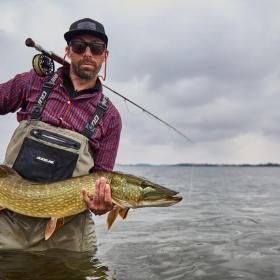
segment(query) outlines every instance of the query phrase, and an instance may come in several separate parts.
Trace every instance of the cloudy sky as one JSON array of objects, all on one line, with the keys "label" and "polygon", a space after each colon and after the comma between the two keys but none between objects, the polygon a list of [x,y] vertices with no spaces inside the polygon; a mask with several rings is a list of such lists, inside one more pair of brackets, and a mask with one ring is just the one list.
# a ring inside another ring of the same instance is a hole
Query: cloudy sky
[{"label": "cloudy sky", "polygon": [[[73,21],[86,17],[91,17],[103,23],[109,38],[109,49],[110,53],[106,85],[113,88],[176,127],[194,141],[193,145],[168,128],[107,90],[104,93],[112,100],[122,115],[123,127],[117,163],[180,163],[184,162],[205,163],[249,163],[280,162],[280,31],[280,0],[119,0],[74,0],[36,0],[1,0],[0,45],[1,60],[0,69],[0,81],[5,82],[16,74],[30,69],[35,50],[24,46],[24,42],[27,37],[31,37],[42,46],[63,56],[65,44],[63,35]],[[0,118],[1,139],[0,160],[3,160],[6,147],[13,130],[17,125],[14,114],[9,114]]]}]

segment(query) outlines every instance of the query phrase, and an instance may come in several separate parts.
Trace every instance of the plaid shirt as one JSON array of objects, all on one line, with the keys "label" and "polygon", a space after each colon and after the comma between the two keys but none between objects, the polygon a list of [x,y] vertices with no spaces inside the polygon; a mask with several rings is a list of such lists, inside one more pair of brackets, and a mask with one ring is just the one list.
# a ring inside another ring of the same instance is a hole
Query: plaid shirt
[{"label": "plaid shirt", "polygon": [[[102,86],[99,80],[95,88],[83,90],[77,93],[71,91],[71,85],[69,88],[69,83],[70,79],[67,80],[63,74],[63,67],[57,70],[59,76],[58,81],[52,91],[47,101],[41,116],[41,121],[48,123],[55,126],[75,131],[81,133],[85,127],[87,122],[91,122],[98,103],[102,95]],[[17,120],[20,121],[28,119],[39,94],[41,93],[43,78],[39,77],[32,69],[31,71],[17,75],[12,79],[5,83],[0,84],[0,116],[12,112],[17,112]],[[100,121],[97,125],[94,134],[90,137],[89,142],[93,152],[94,158],[94,167],[92,171],[102,170],[109,171],[113,169],[116,157],[122,125],[120,115],[114,105],[109,101],[107,110]]]}]

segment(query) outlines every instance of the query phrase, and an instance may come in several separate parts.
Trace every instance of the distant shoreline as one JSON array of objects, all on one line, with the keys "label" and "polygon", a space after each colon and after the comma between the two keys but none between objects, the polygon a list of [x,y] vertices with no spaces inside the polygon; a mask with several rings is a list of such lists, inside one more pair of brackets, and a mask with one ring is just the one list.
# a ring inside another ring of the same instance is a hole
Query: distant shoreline
[{"label": "distant shoreline", "polygon": [[122,166],[153,166],[158,167],[163,166],[185,167],[190,167],[194,166],[199,167],[280,167],[280,164],[276,163],[272,163],[256,164],[218,164],[198,163],[188,163],[168,164],[148,164],[144,163],[130,164],[121,164],[119,163],[115,165]]}]

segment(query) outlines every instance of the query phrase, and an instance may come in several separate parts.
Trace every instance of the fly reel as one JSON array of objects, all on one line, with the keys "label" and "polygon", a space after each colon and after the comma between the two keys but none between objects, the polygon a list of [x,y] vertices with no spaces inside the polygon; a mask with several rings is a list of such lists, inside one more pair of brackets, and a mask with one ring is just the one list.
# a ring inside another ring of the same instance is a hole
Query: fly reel
[{"label": "fly reel", "polygon": [[54,61],[49,57],[43,54],[37,54],[33,57],[32,64],[34,69],[37,74],[38,75],[42,77],[53,74],[55,69]]}]

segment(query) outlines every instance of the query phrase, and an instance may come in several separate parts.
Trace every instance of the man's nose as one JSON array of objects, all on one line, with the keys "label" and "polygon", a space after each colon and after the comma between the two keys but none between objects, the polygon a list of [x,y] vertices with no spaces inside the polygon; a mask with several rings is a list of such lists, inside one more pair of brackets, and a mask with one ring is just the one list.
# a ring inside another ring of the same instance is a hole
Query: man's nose
[{"label": "man's nose", "polygon": [[84,53],[85,56],[92,56],[92,54],[89,46],[87,46]]}]

